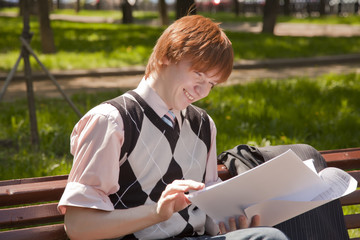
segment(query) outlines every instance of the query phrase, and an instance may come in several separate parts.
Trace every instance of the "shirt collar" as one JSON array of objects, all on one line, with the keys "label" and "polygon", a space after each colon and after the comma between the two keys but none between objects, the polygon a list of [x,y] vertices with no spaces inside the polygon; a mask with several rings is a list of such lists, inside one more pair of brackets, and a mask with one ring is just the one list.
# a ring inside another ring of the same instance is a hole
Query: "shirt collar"
[{"label": "shirt collar", "polygon": [[[166,104],[162,99],[156,92],[155,90],[150,87],[149,82],[150,81],[147,81],[145,77],[141,80],[141,81],[138,86],[134,91],[141,96],[154,111],[155,111],[158,116],[162,117],[169,110]],[[178,120],[179,118],[180,120],[180,111],[173,110],[174,113]]]}]

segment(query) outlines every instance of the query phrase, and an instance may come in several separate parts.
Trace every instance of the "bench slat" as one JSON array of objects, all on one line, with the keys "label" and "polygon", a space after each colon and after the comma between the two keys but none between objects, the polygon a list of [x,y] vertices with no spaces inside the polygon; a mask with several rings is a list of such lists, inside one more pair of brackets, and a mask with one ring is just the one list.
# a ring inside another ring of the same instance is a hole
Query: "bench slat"
[{"label": "bench slat", "polygon": [[6,180],[0,181],[0,186],[4,186],[20,184],[32,183],[39,182],[48,182],[60,180],[66,180],[68,179],[68,175],[59,175],[55,176],[38,177],[30,178],[18,179]]},{"label": "bench slat", "polygon": [[346,170],[356,169],[360,168],[360,148],[353,148],[349,149],[342,149],[334,150],[320,151],[320,152],[326,161],[328,166],[331,167],[335,167],[340,168]]},{"label": "bench slat", "polygon": [[345,215],[344,217],[347,229],[351,229],[360,228],[360,214],[353,214],[351,215]]},{"label": "bench slat", "polygon": [[349,174],[358,181],[358,187],[360,187],[360,170],[355,170],[353,171],[348,171]]},{"label": "bench slat", "polygon": [[0,206],[7,206],[23,204],[50,201],[54,201],[59,200],[64,190],[67,180],[56,180],[49,183],[45,182],[38,182],[32,183],[18,184],[7,186],[0,186]]},{"label": "bench slat", "polygon": [[360,204],[360,190],[356,190],[350,194],[347,195],[341,198],[340,199],[341,205],[345,206],[352,205]]},{"label": "bench slat", "polygon": [[63,240],[67,240],[68,238],[65,232],[63,224],[57,224],[53,225],[37,227],[22,229],[0,232],[0,239],[13,240],[22,240],[37,239],[42,240],[40,239]]},{"label": "bench slat", "polygon": [[29,206],[21,207],[5,209],[0,209],[0,228],[4,228],[19,227],[39,224],[55,222],[63,221],[64,216],[57,211],[57,203],[50,203],[48,204],[35,205]]}]

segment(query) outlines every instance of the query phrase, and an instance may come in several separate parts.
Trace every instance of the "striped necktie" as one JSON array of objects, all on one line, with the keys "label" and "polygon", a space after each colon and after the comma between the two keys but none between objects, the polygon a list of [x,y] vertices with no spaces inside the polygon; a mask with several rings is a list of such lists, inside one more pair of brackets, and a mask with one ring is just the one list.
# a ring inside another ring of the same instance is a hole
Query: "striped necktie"
[{"label": "striped necktie", "polygon": [[176,119],[176,117],[174,113],[170,110],[162,117],[163,121],[173,128],[174,128],[175,123]]}]

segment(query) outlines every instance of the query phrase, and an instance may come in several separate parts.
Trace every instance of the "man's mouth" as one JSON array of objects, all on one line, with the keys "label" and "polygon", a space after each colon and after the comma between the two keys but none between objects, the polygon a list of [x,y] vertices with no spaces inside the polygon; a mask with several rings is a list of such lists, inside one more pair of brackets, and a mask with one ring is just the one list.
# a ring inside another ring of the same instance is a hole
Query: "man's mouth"
[{"label": "man's mouth", "polygon": [[194,97],[188,92],[184,89],[183,90],[183,91],[186,97],[191,101],[195,100],[194,99]]}]

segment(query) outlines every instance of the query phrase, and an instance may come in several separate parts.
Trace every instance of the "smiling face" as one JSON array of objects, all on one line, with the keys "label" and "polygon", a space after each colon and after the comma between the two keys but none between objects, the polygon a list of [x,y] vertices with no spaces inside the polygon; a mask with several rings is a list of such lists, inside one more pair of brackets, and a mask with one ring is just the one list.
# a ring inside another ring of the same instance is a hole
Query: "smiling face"
[{"label": "smiling face", "polygon": [[169,109],[181,110],[186,108],[190,104],[207,96],[212,88],[217,84],[219,77],[215,75],[218,71],[210,71],[205,73],[197,71],[193,69],[190,61],[186,60],[182,60],[176,64],[167,62],[165,63],[157,76],[153,76],[150,86],[155,90],[167,105]]}]

